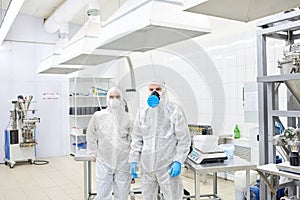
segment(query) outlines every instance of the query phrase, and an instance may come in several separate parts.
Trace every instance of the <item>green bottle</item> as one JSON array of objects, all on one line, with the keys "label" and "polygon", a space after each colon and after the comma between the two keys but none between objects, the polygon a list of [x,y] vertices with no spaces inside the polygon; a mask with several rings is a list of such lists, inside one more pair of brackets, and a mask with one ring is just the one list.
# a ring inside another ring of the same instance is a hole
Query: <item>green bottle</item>
[{"label": "green bottle", "polygon": [[237,124],[236,123],[234,130],[234,138],[236,139],[240,138],[240,131]]}]

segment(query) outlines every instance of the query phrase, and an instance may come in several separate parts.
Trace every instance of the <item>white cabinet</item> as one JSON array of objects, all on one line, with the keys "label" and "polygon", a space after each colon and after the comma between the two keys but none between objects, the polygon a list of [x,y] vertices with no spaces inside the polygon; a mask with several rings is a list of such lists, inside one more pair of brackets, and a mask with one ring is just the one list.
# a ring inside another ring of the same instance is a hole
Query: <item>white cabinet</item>
[{"label": "white cabinet", "polygon": [[86,78],[76,77],[69,79],[69,101],[70,131],[70,154],[75,155],[78,150],[82,148],[86,148],[86,130],[90,119],[94,112],[99,111],[106,108],[106,96],[107,92],[110,87],[110,82],[111,78]]}]

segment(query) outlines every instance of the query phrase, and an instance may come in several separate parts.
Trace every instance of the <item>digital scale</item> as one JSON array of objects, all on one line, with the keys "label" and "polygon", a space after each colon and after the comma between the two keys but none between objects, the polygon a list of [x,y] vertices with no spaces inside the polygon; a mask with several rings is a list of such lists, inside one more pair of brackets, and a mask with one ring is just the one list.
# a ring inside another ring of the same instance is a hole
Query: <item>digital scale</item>
[{"label": "digital scale", "polygon": [[188,158],[191,159],[194,163],[199,164],[214,163],[218,162],[222,162],[228,158],[224,152],[218,152],[204,153],[194,148],[193,148],[192,152],[188,155]]},{"label": "digital scale", "polygon": [[225,153],[223,149],[217,146],[218,137],[217,136],[209,135],[198,135],[193,138],[194,142],[193,141],[194,146],[192,151],[188,156],[188,158],[192,160],[194,163],[199,164],[222,162],[227,159],[227,155]]}]

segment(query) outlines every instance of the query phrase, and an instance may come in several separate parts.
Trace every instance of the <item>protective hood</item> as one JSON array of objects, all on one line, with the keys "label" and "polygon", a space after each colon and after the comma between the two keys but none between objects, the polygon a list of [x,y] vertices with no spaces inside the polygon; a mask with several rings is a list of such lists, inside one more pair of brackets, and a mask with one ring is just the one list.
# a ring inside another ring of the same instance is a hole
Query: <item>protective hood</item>
[{"label": "protective hood", "polygon": [[[112,87],[112,89],[111,87],[107,93],[106,101],[107,107],[108,110],[112,110],[113,109],[111,103],[112,103],[112,99],[109,98],[109,96],[113,93],[118,93],[120,95],[120,99],[117,99],[120,101],[120,105],[118,109],[123,109],[124,107],[123,95],[120,89],[116,87]],[[113,100],[115,100],[114,98]]]},{"label": "protective hood", "polygon": [[[166,104],[168,101],[167,88],[165,83],[161,78],[157,77],[154,78],[149,82],[148,87],[151,85],[156,84],[154,85],[159,85],[162,89],[162,91],[160,92],[158,92],[160,96],[160,102],[158,106],[159,107]],[[149,92],[149,95],[151,95],[151,92]]]}]

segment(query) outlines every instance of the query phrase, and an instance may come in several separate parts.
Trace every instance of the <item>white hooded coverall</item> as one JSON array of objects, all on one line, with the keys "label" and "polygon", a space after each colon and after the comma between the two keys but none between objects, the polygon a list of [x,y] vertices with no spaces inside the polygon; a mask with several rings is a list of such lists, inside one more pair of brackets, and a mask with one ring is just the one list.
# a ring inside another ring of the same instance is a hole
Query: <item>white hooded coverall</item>
[{"label": "white hooded coverall", "polygon": [[[112,200],[112,192],[113,190],[115,200],[127,200],[130,188],[131,178],[129,171],[130,165],[128,162],[128,158],[130,147],[130,143],[131,139],[130,135],[132,124],[129,114],[124,111],[124,107],[122,104],[123,100],[121,92],[119,89],[113,87],[108,92],[107,97],[107,103],[108,107],[105,109],[97,112],[92,116],[87,129],[87,148],[89,156],[96,157],[96,172],[97,194],[97,200]],[[117,108],[113,108],[110,105],[110,101],[109,96],[112,92],[116,92],[120,94],[121,98],[120,99],[121,104]]]},{"label": "white hooded coverall", "polygon": [[173,178],[170,177],[169,170],[173,162],[177,161],[183,164],[187,157],[191,143],[191,136],[188,128],[188,124],[182,109],[178,104],[167,102],[166,97],[166,92],[164,86],[160,83],[154,83],[159,85],[164,89],[161,96],[161,100],[158,106],[154,108],[147,106],[139,109],[136,115],[133,127],[131,149],[129,158],[129,162],[136,162],[140,164],[141,175],[142,197],[143,200],[153,200],[157,199],[158,189],[158,184],[166,200],[182,200],[183,196],[183,187],[181,177],[180,175]]}]

